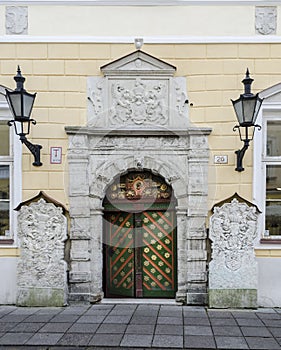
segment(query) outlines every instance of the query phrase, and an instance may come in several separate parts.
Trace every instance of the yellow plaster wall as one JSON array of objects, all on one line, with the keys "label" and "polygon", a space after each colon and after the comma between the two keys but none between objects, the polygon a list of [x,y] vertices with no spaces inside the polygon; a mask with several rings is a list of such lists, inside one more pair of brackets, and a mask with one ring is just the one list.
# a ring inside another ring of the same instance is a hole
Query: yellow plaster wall
[{"label": "yellow plaster wall", "polygon": [[[135,50],[134,44],[48,43],[0,43],[0,84],[15,88],[14,77],[18,63],[26,80],[25,88],[30,92],[37,91],[37,96],[32,117],[37,120],[37,125],[32,128],[31,141],[43,145],[42,155],[43,167],[32,167],[33,156],[23,146],[23,200],[29,199],[42,190],[68,207],[67,190],[67,166],[66,162],[68,141],[64,129],[65,125],[84,125],[86,121],[86,89],[88,76],[100,75],[100,66]],[[235,150],[242,146],[237,133],[233,133],[232,129],[236,122],[230,99],[236,99],[243,90],[241,82],[248,66],[254,80],[253,87],[255,93],[281,81],[281,44],[144,44],[143,50],[178,67],[176,76],[186,76],[189,101],[193,104],[189,109],[190,119],[194,125],[211,127],[213,130],[209,138],[209,142],[211,150],[209,172],[209,209],[217,202],[230,196],[235,192],[251,201],[252,197],[252,145],[244,157],[245,172],[239,173],[235,171]],[[63,164],[50,164],[50,146],[61,146],[63,150]],[[228,155],[228,165],[213,165],[213,155]]]}]

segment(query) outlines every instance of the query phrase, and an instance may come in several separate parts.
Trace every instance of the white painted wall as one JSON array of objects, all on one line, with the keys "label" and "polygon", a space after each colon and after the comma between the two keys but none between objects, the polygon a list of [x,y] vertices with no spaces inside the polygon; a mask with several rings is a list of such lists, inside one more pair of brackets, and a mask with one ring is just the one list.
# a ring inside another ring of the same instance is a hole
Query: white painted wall
[{"label": "white painted wall", "polygon": [[262,307],[281,307],[281,258],[273,257],[275,258],[265,257],[257,258],[258,264],[258,305]]},{"label": "white painted wall", "polygon": [[0,304],[16,304],[17,282],[16,278],[17,264],[17,258],[15,257],[0,257]]}]

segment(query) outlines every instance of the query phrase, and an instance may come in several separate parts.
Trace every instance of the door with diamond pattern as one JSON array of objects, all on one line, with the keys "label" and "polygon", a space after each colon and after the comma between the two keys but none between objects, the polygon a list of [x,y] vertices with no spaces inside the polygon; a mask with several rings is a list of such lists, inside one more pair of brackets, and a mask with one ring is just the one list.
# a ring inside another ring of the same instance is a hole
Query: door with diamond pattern
[{"label": "door with diamond pattern", "polygon": [[160,210],[156,205],[154,210],[150,210],[141,212],[111,211],[105,212],[104,263],[105,261],[104,270],[105,293],[107,297],[126,297],[149,298],[174,298],[176,290],[176,235],[175,214],[175,210],[163,210],[165,206],[162,204]]}]

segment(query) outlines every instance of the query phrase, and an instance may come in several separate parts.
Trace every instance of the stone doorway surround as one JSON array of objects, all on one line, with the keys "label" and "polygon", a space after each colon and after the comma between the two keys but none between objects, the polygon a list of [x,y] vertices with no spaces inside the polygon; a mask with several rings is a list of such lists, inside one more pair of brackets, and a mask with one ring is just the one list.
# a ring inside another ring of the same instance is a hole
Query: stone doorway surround
[{"label": "stone doorway surround", "polygon": [[207,274],[206,267],[207,261],[205,220],[207,215],[207,178],[209,151],[208,146],[208,139],[211,129],[192,126],[189,121],[185,78],[175,77],[175,67],[142,51],[138,50],[100,68],[105,77],[88,77],[88,124],[82,127],[69,126],[65,128],[69,138],[68,162],[69,170],[69,197],[71,224],[70,231],[71,249],[70,254],[69,301],[87,301],[94,302],[103,298],[102,250],[103,228],[103,210],[102,203],[108,187],[116,177],[131,170],[147,170],[164,178],[166,182],[172,186],[177,203],[176,211],[177,221],[177,239],[178,249],[177,253],[178,287],[175,300],[190,304],[207,304]]}]

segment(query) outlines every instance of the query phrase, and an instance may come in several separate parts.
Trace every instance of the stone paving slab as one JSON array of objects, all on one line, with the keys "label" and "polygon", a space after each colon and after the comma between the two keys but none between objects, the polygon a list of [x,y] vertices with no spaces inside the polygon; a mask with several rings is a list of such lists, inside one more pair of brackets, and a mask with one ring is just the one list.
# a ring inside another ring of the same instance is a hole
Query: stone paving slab
[{"label": "stone paving slab", "polygon": [[281,309],[235,310],[209,310],[203,307],[193,307],[174,305],[97,304],[93,305],[78,305],[61,308],[27,308],[0,306],[0,350],[26,350],[92,350],[96,349],[103,350],[150,350],[161,350],[184,349],[189,350],[202,349],[264,349],[268,350],[281,349]]}]

